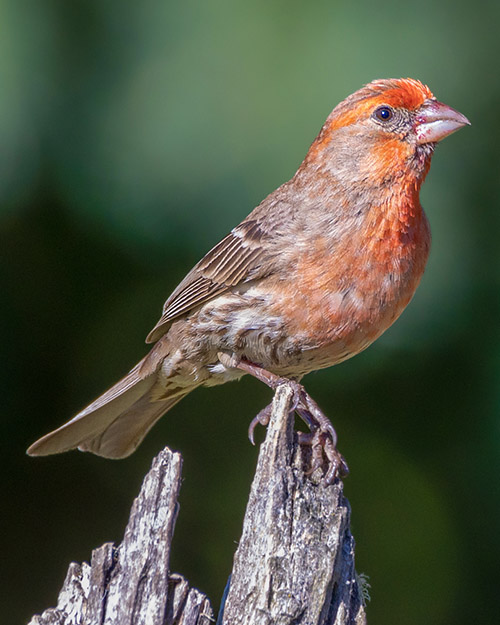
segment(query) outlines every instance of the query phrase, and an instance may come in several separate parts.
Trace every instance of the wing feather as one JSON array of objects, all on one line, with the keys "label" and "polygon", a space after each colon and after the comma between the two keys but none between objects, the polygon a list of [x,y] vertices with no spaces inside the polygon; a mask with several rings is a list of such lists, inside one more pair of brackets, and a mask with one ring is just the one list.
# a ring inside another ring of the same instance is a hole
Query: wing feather
[{"label": "wing feather", "polygon": [[146,339],[148,343],[156,342],[167,330],[172,320],[190,311],[200,305],[229,290],[233,286],[266,274],[263,266],[268,267],[268,263],[263,263],[264,258],[269,259],[271,255],[265,244],[266,235],[257,220],[248,220],[243,222],[206,254],[177,287],[165,303],[162,316]]}]

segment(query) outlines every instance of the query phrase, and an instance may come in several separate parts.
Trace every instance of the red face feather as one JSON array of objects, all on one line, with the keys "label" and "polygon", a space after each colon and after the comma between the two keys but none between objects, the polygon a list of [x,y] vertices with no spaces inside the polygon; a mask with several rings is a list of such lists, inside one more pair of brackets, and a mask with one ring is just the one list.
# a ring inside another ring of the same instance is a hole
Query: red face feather
[{"label": "red face feather", "polygon": [[[358,185],[361,180],[372,180],[372,186],[381,181],[387,186],[389,180],[402,182],[401,176],[404,171],[407,176],[406,182],[412,184],[416,178],[421,185],[429,166],[433,150],[431,142],[421,148],[416,134],[420,113],[439,105],[429,88],[418,80],[408,78],[401,79],[375,80],[348,97],[332,111],[316,139],[313,143],[303,165],[304,170],[311,165],[313,170],[329,172],[348,186]],[[392,119],[399,122],[392,125],[376,115],[377,110],[387,106]],[[345,148],[346,144],[350,146],[349,152]]]},{"label": "red face feather", "polygon": [[[370,83],[356,93],[371,92],[376,100],[381,98],[381,102],[396,107],[402,107],[412,111],[422,105],[425,100],[435,98],[429,88],[418,80],[408,78],[404,79],[377,80]],[[379,97],[375,96],[378,92]]]},{"label": "red face feather", "polygon": [[429,88],[418,80],[408,78],[400,79],[376,80],[368,84],[347,98],[334,109],[327,119],[317,139],[321,146],[328,142],[331,134],[337,129],[349,126],[369,116],[377,107],[385,104],[397,108],[403,108],[409,111],[415,111],[427,100],[435,98]]}]

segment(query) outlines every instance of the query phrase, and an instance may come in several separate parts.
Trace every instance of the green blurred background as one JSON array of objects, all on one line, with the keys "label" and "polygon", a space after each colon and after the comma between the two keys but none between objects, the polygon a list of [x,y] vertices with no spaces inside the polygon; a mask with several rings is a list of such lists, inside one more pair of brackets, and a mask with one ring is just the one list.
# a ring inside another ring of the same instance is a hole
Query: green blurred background
[{"label": "green blurred background", "polygon": [[333,419],[352,472],[344,486],[352,507],[352,528],[357,541],[357,570],[370,575],[372,601],[368,607],[369,623],[441,624],[492,623],[498,616],[498,563],[500,559],[500,455],[499,146],[500,3],[421,0],[417,3],[355,1],[256,1],[0,0],[0,171],[2,402],[2,621],[15,624],[54,604],[70,560],[88,560],[93,547],[121,538],[129,509],[154,455],[167,443],[185,457],[181,507],[174,544],[173,567],[218,602],[230,568],[258,452],[246,440],[247,423],[270,398],[270,392],[254,379],[192,394],[163,419],[133,457],[116,463],[78,452],[39,460],[24,456],[27,445],[63,422],[127,371],[147,351],[142,340],[158,318],[164,300],[191,266],[273,189],[292,175],[329,112],[337,102],[373,78],[411,76],[427,82],[438,97],[467,115],[473,124],[440,144],[421,197],[433,228],[433,250],[420,290],[400,321],[366,352],[336,368],[309,375],[306,387]]}]

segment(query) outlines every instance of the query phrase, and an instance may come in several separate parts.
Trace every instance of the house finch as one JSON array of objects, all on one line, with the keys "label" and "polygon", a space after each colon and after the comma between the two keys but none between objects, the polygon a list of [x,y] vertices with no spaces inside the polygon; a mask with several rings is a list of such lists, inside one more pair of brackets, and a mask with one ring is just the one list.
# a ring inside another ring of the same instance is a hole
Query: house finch
[{"label": "house finch", "polygon": [[[122,458],[133,452],[156,421],[182,398],[200,385],[213,386],[251,374],[273,388],[287,380],[294,384],[294,409],[310,427],[310,434],[302,434],[302,440],[312,444],[312,469],[324,464],[324,480],[329,483],[348,468],[336,448],[336,435],[332,425],[298,381],[307,373],[342,362],[366,348],[396,320],[411,299],[422,277],[430,246],[430,228],[419,201],[419,191],[425,177],[437,142],[470,122],[465,116],[436,100],[428,87],[413,79],[375,80],[345,99],[332,111],[293,178],[273,192],[218,244],[187,275],[164,304],[163,315],[146,339],[155,346],[125,377],[67,423],[34,443],[28,450],[29,455],[47,455],[77,448],[110,458]],[[251,441],[256,423],[268,423],[269,406],[250,423]]]}]

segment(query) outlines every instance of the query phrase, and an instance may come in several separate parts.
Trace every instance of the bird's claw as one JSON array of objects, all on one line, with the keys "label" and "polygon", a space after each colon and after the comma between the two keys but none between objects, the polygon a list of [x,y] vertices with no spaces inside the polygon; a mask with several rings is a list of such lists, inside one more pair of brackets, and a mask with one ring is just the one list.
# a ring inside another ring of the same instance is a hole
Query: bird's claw
[{"label": "bird's claw", "polygon": [[272,404],[269,404],[256,415],[252,420],[249,426],[248,431],[248,437],[252,445],[255,445],[254,436],[254,432],[257,425],[268,426],[272,409]]}]

